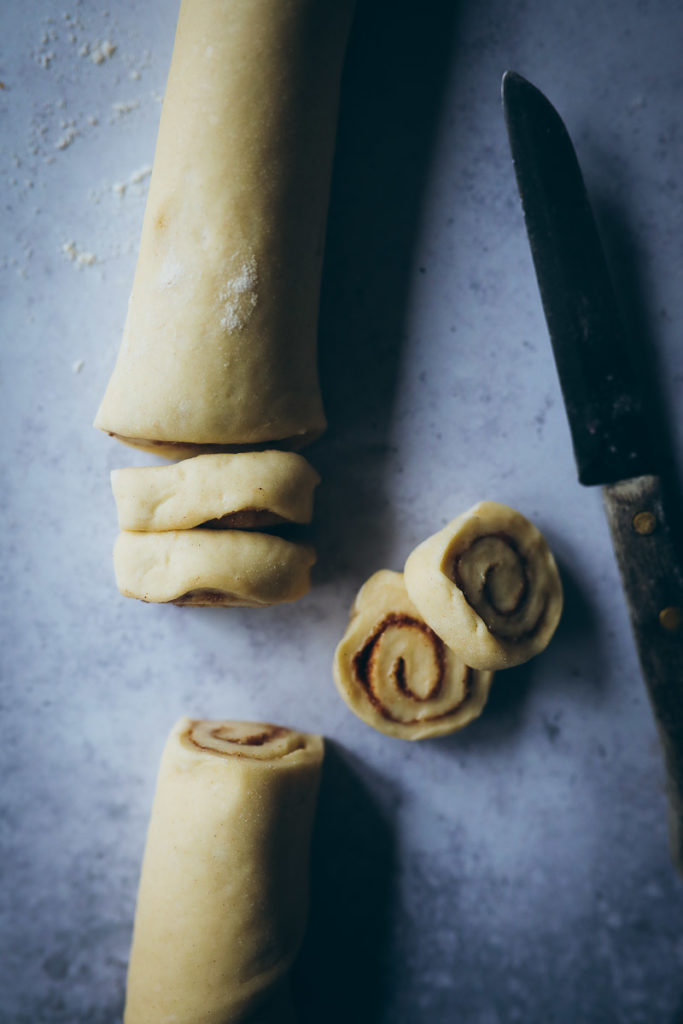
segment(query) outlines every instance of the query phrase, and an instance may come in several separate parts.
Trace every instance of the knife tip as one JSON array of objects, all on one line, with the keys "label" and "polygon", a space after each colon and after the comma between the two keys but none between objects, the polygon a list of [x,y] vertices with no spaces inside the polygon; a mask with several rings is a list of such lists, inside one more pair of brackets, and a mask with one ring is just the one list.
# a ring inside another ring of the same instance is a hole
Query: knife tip
[{"label": "knife tip", "polygon": [[527,79],[515,71],[508,70],[503,74],[501,90],[502,102],[508,124],[511,118],[522,116],[526,118],[533,116],[533,120],[538,123],[542,122],[547,126],[550,122],[564,132],[565,128],[557,111],[540,89]]},{"label": "knife tip", "polygon": [[501,85],[501,93],[503,100],[511,89],[530,86],[528,80],[514,70],[508,69],[503,73]]}]

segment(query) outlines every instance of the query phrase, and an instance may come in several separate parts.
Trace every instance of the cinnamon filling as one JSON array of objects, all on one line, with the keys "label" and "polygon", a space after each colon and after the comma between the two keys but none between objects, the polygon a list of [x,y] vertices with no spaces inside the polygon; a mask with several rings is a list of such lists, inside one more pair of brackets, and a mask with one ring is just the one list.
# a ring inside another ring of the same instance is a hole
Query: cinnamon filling
[{"label": "cinnamon filling", "polygon": [[406,663],[404,658],[399,656],[393,665],[389,682],[404,696],[415,702],[424,703],[437,698],[443,689],[446,670],[446,653],[444,644],[427,624],[405,613],[389,613],[377,626],[361,650],[357,652],[352,661],[355,678],[364,690],[370,703],[385,719],[406,725],[422,722],[435,721],[453,714],[469,697],[472,689],[472,670],[465,666],[463,694],[457,702],[439,714],[411,719],[397,718],[384,704],[378,691],[380,682],[377,669],[379,642],[388,629],[401,629],[418,630],[431,644],[436,670],[434,678],[424,695],[418,694],[411,688],[407,679]]},{"label": "cinnamon filling", "polygon": [[179,605],[217,605],[222,604],[229,600],[229,596],[224,592],[218,590],[207,588],[200,588],[189,591],[175,599],[172,603]]},{"label": "cinnamon filling", "polygon": [[[260,732],[245,735],[241,734],[232,723],[220,723],[215,727],[206,731],[211,738],[227,743],[249,746],[261,746],[265,743],[287,734],[288,730],[283,727],[268,724],[264,724]],[[188,737],[193,744],[203,749],[213,749],[200,742],[195,735],[195,727],[188,732]]]},{"label": "cinnamon filling", "polygon": [[236,606],[263,607],[263,602],[250,601],[230,593],[210,588],[197,588],[181,595],[169,603],[179,606],[195,606],[199,607],[216,606]]},{"label": "cinnamon filling", "polygon": [[[448,566],[444,571],[447,576],[458,588],[492,635],[502,635],[508,643],[522,643],[537,633],[544,616],[548,598],[533,594],[531,565],[511,535],[502,531],[479,535],[467,548],[444,560]],[[517,629],[513,624],[514,617],[522,618],[527,610],[533,619],[530,625],[520,622]]]},{"label": "cinnamon filling", "polygon": [[212,731],[212,735],[219,739],[228,740],[226,741],[249,746],[260,746],[272,739],[286,735],[288,730],[280,726],[268,725],[260,732],[246,736],[241,736],[232,734],[229,726],[224,725]]},{"label": "cinnamon filling", "polygon": [[299,734],[285,727],[263,723],[200,720],[194,720],[190,725],[182,738],[196,748],[209,752],[232,757],[247,757],[262,760],[283,757],[305,746],[305,739]]},{"label": "cinnamon filling", "polygon": [[235,511],[206,521],[200,524],[199,528],[220,529],[243,529],[262,528],[287,522],[286,519],[267,509],[248,508]]}]

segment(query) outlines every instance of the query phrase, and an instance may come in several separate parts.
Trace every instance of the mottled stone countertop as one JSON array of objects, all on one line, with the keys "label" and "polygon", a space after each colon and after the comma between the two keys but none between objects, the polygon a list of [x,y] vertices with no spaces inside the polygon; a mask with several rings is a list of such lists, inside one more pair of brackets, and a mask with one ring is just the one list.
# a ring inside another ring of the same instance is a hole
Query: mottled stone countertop
[{"label": "mottled stone countertop", "polygon": [[[311,925],[296,978],[303,1022],[523,1024],[674,1024],[683,1020],[683,890],[668,861],[661,756],[632,641],[599,491],[578,485],[569,436],[521,215],[500,105],[500,75],[512,67],[540,86],[558,107],[575,141],[627,322],[645,349],[671,479],[683,483],[683,77],[681,0],[361,2],[347,60],[330,213],[320,327],[321,370],[330,430],[309,452],[322,477],[314,526],[319,556],[312,593],[296,604],[262,611],[161,607],[125,600],[115,591],[110,552],[118,528],[107,474],[114,467],[150,461],[90,428],[117,351],[131,281],[176,17],[176,3],[27,0],[0,8],[2,239],[2,663],[0,1020],[5,1024],[113,1024],[120,1020],[135,893],[158,760],[167,733],[180,714],[279,721],[326,734],[329,750],[315,837]],[[527,665],[500,675],[482,719],[451,738],[410,744],[375,733],[350,714],[331,684],[331,658],[359,584],[380,567],[400,569],[411,547],[482,497],[510,503],[538,523],[556,553],[566,588],[566,613],[549,650]]]}]

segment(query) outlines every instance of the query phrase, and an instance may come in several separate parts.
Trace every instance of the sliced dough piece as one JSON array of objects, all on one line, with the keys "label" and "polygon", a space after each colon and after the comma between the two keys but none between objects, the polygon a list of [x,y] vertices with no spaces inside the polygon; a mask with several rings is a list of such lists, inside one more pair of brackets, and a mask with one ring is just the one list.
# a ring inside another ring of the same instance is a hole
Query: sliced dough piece
[{"label": "sliced dough piece", "polygon": [[309,545],[293,543],[274,535],[234,530],[196,529],[153,533],[123,531],[114,545],[114,563],[117,585],[123,595],[144,601],[206,606],[211,605],[260,607],[296,600],[310,590],[310,569],[315,561],[315,550]]},{"label": "sliced dough piece", "polygon": [[421,614],[435,632],[469,664],[477,668],[500,669],[522,664],[547,646],[559,622],[563,605],[563,592],[555,560],[541,532],[518,511],[498,503],[485,501],[477,504],[417,547],[408,558],[404,570],[407,590]]},{"label": "sliced dough piece", "polygon": [[304,444],[326,428],[317,375],[316,342],[320,281],[341,69],[353,7],[353,0],[182,0],[161,119],[134,283],[118,358],[94,425],[136,446],[173,456],[168,442],[219,447],[285,440]]},{"label": "sliced dough piece", "polygon": [[143,531],[162,531],[191,528],[203,524],[246,529],[285,522],[309,523],[312,517],[313,493],[321,478],[303,457],[294,453],[271,450],[236,454],[201,455],[169,466],[126,468],[112,471],[111,480],[118,511],[119,525],[122,530]]},{"label": "sliced dough piece", "polygon": [[426,624],[406,592],[402,574],[383,569],[369,578],[357,595],[346,632],[335,653],[333,673],[340,694],[354,713],[377,730],[399,738],[415,740],[452,733],[479,716],[487,700],[494,673],[476,671],[467,666]]},{"label": "sliced dough piece", "polygon": [[247,1021],[290,1021],[287,974],[297,954],[307,918],[309,847],[323,755],[323,738],[267,724],[221,721],[194,721],[184,717],[173,728],[162,757],[141,872],[127,985],[124,1024],[235,1024]]}]

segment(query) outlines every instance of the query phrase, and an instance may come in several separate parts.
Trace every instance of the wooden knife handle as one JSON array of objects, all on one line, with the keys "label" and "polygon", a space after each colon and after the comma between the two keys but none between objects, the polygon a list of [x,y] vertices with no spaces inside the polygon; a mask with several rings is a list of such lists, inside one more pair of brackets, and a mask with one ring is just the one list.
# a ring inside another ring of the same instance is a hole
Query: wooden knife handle
[{"label": "wooden knife handle", "polygon": [[667,779],[671,855],[678,872],[683,876],[683,570],[666,513],[660,477],[647,475],[604,486],[603,496],[642,670],[664,751]]}]

